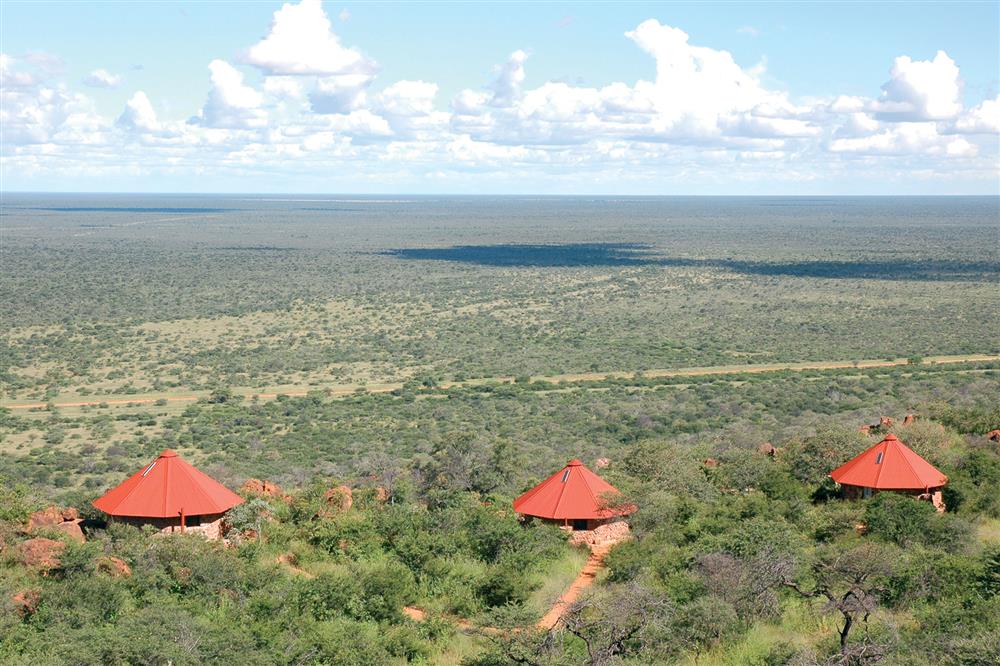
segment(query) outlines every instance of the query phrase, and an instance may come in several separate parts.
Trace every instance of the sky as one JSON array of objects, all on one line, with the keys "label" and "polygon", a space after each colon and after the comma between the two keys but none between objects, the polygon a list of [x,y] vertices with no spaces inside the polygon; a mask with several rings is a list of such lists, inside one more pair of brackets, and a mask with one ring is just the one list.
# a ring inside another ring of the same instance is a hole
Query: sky
[{"label": "sky", "polygon": [[758,3],[320,2],[57,2],[4,0],[0,5],[0,191],[547,194],[1000,194],[1000,2],[902,3]]}]

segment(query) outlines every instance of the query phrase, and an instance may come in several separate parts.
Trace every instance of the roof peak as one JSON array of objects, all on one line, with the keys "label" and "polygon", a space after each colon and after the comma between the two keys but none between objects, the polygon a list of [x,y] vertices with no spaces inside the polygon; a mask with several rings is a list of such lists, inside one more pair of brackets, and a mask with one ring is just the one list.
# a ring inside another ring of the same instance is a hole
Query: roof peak
[{"label": "roof peak", "polygon": [[884,437],[883,441],[899,441],[896,435],[892,433],[889,433]]},{"label": "roof peak", "polygon": [[571,459],[567,464],[567,466],[582,466],[582,462],[578,459]]},{"label": "roof peak", "polygon": [[159,456],[159,458],[166,458],[177,457],[178,455],[176,452],[170,449],[164,449]]}]

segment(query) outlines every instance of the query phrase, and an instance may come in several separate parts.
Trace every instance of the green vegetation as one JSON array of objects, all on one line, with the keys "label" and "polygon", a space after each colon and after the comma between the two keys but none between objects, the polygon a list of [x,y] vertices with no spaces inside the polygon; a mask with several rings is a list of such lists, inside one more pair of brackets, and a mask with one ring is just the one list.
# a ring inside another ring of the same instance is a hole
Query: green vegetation
[{"label": "green vegetation", "polygon": [[[467,199],[347,204],[212,200],[211,214],[197,215],[199,201],[165,196],[170,215],[141,206],[86,211],[68,194],[45,204],[20,194],[8,200],[0,284],[6,326],[0,349],[0,567],[0,664],[443,664],[468,666],[601,664],[934,666],[1000,662],[1000,446],[985,435],[1000,426],[1000,362],[936,363],[940,355],[1000,354],[994,199],[549,200]],[[572,606],[557,632],[531,629],[587,559],[552,526],[518,523],[510,500],[572,458],[612,461],[601,473],[641,508],[631,519],[634,539],[613,548],[596,585]],[[169,447],[233,489],[252,476],[281,484],[291,498],[254,497],[230,513],[228,546],[106,523],[89,502]],[[943,516],[925,502],[886,493],[857,503],[842,500],[826,474],[890,430],[950,477]],[[37,534],[69,542],[50,572],[23,565],[20,550],[29,513],[54,504],[80,508],[88,541],[79,545],[53,529]],[[846,363],[863,359],[905,359],[897,366],[742,373],[748,365],[810,361]],[[333,507],[324,493],[339,484],[354,488],[351,509]],[[665,376],[652,370],[725,365],[725,374]],[[866,437],[858,426],[894,416]]]}]

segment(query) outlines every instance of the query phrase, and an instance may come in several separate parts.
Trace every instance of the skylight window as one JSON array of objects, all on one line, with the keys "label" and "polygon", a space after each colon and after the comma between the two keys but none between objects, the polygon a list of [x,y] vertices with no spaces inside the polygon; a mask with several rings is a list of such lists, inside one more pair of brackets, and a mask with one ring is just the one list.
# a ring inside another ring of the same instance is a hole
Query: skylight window
[{"label": "skylight window", "polygon": [[571,470],[567,469],[563,473],[561,481],[562,483],[566,483]]},{"label": "skylight window", "polygon": [[156,464],[156,461],[153,461],[145,470],[142,474],[142,477],[146,477]]},{"label": "skylight window", "polygon": [[879,452],[876,457],[875,463],[876,465],[881,464],[882,460],[883,460],[884,452]]}]

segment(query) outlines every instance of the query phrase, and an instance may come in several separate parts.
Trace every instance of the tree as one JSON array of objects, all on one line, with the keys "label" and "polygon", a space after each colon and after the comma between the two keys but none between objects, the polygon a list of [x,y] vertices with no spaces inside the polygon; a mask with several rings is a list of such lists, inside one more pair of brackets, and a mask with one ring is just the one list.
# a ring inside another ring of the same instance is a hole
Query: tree
[{"label": "tree", "polygon": [[669,621],[673,613],[673,606],[667,598],[650,589],[635,583],[611,586],[602,594],[591,594],[585,596],[568,607],[561,621],[566,631],[580,639],[584,643],[588,657],[586,663],[593,666],[609,664],[619,657],[640,654],[644,648],[661,640],[668,635]]},{"label": "tree", "polygon": [[[789,577],[782,581],[784,585],[805,598],[826,598],[825,610],[840,613],[843,623],[838,631],[840,642],[840,654],[845,663],[875,663],[865,656],[881,655],[883,651],[871,640],[867,624],[869,617],[878,605],[879,596],[887,592],[888,578],[895,572],[899,552],[879,544],[868,542],[849,550],[834,546],[823,547],[810,567],[812,583],[808,586]],[[859,621],[864,625],[865,635],[860,646],[851,647],[849,640],[852,629]]]}]

